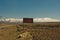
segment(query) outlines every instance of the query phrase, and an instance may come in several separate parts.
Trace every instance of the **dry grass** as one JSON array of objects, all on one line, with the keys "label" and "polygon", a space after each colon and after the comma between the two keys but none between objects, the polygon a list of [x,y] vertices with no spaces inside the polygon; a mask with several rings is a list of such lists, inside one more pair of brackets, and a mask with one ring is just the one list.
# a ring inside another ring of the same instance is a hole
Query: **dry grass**
[{"label": "dry grass", "polygon": [[25,25],[21,24],[0,24],[0,40],[60,40],[60,23],[36,23],[32,24],[23,24]]}]

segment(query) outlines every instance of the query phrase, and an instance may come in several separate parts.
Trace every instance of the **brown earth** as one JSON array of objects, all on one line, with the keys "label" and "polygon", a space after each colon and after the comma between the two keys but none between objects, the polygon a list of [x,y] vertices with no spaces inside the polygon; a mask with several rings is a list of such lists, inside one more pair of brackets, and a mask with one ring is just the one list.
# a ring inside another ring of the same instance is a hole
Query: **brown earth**
[{"label": "brown earth", "polygon": [[28,24],[27,23],[23,24],[0,24],[0,40],[60,40],[60,23],[59,22],[55,23],[57,22],[53,23],[51,22],[49,23],[38,23],[30,24],[32,23]]}]

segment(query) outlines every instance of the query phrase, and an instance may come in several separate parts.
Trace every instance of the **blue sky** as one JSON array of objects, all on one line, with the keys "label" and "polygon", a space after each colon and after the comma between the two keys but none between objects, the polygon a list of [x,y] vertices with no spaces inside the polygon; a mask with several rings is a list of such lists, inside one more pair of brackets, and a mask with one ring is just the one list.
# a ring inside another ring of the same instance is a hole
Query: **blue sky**
[{"label": "blue sky", "polygon": [[11,18],[9,17],[17,18],[30,17],[34,18],[38,17],[43,18],[47,17],[60,19],[60,0],[0,0],[0,16],[5,17],[9,18],[7,17]]}]

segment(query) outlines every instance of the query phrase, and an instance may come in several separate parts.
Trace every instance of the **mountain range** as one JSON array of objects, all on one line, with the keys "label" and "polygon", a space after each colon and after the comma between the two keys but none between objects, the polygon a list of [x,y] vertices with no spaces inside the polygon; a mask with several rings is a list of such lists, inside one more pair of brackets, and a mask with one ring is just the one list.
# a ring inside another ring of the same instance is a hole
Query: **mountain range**
[{"label": "mountain range", "polygon": [[[60,20],[51,18],[33,18],[33,22],[60,22]],[[11,22],[15,23],[16,22],[23,22],[23,18],[18,19],[16,18],[0,18],[0,22]]]}]

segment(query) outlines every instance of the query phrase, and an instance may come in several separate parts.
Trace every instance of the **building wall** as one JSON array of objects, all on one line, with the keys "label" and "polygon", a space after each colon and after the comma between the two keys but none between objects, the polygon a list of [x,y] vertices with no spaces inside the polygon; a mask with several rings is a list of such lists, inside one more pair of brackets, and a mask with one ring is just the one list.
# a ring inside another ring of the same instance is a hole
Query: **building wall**
[{"label": "building wall", "polygon": [[33,18],[23,18],[23,23],[33,23]]}]

